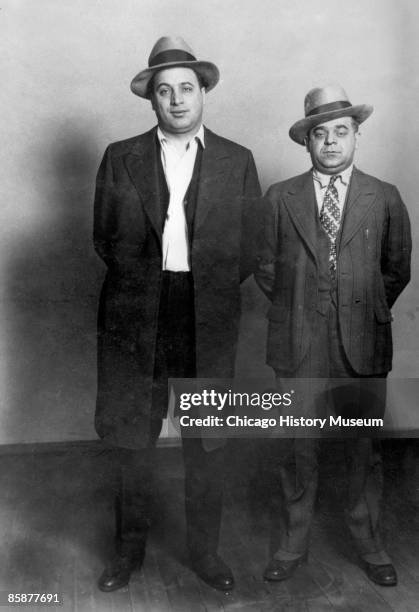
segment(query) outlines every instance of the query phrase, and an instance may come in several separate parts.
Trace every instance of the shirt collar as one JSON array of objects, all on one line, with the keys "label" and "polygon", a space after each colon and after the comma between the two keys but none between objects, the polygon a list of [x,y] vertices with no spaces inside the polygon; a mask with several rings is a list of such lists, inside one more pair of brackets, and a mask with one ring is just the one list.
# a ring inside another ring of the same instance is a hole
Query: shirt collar
[{"label": "shirt collar", "polygon": [[[314,168],[312,170],[313,179],[318,182],[322,189],[328,186],[331,176],[320,172]],[[353,169],[353,163],[350,166],[338,174],[343,185],[347,186],[349,183]]]},{"label": "shirt collar", "polygon": [[[195,139],[200,142],[203,149],[205,149],[205,145],[204,128],[202,123],[201,125],[195,136],[191,138],[191,140],[187,143],[187,147],[185,148],[188,148],[190,143],[193,139]],[[168,143],[169,141],[165,135],[164,135],[159,126],[157,128],[157,136],[160,143],[161,145],[164,141],[164,143]]]}]

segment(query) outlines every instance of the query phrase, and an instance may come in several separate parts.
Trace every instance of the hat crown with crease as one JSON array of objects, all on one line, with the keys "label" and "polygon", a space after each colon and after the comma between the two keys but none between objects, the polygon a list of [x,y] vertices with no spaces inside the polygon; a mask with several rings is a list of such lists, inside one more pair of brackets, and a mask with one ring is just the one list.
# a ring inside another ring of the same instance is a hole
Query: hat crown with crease
[{"label": "hat crown with crease", "polygon": [[164,36],[157,40],[151,51],[148,61],[148,66],[152,67],[159,64],[176,61],[197,61],[193,51],[185,41],[180,37],[174,37]]},{"label": "hat crown with crease", "polygon": [[332,110],[337,110],[340,108],[346,108],[352,106],[344,89],[339,85],[329,85],[323,88],[317,87],[309,91],[305,98],[304,104],[305,116],[310,116],[329,109]]},{"label": "hat crown with crease", "polygon": [[217,85],[219,78],[219,72],[217,67],[211,62],[197,60],[193,51],[185,41],[180,37],[165,36],[158,39],[153,47],[148,60],[148,67],[136,75],[131,83],[131,90],[137,95],[144,98],[150,97],[149,84],[154,75],[160,70],[178,67],[184,67],[193,69],[199,75],[207,92]]},{"label": "hat crown with crease", "polygon": [[366,120],[373,111],[373,107],[369,105],[352,105],[343,87],[337,84],[332,84],[324,87],[317,87],[310,90],[305,97],[304,104],[305,118],[296,122],[291,128],[289,132],[290,137],[296,142],[300,144],[304,144],[310,130],[321,123],[345,116],[352,116],[359,124]]}]

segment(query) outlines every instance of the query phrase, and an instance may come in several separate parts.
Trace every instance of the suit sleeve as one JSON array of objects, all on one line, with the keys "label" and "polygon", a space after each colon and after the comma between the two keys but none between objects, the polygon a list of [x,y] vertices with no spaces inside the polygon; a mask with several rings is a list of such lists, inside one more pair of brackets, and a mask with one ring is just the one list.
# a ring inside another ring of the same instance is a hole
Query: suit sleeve
[{"label": "suit sleeve", "polygon": [[391,186],[388,201],[388,221],[386,231],[383,238],[384,243],[382,247],[381,269],[382,273],[388,306],[391,308],[402,291],[409,281],[410,277],[411,251],[412,247],[410,222],[407,210],[402,200],[398,191],[395,187]]},{"label": "suit sleeve", "polygon": [[261,190],[258,176],[256,167],[252,153],[249,150],[248,155],[247,167],[245,172],[244,191],[245,197],[252,198],[259,198],[261,195]]},{"label": "suit sleeve", "polygon": [[96,179],[96,186],[94,202],[94,224],[93,237],[94,247],[98,255],[108,266],[113,263],[112,246],[113,206],[114,195],[113,184],[114,184],[110,150],[108,146],[105,152],[98,171]]},{"label": "suit sleeve", "polygon": [[275,264],[277,248],[278,224],[278,207],[273,192],[272,188],[270,188],[263,200],[262,209],[262,223],[261,230],[258,237],[257,260],[255,275],[256,283],[269,300],[271,301],[275,275]]},{"label": "suit sleeve", "polygon": [[248,150],[248,156],[247,163],[244,175],[243,196],[242,219],[240,270],[240,281],[243,281],[254,272],[256,264],[257,246],[259,231],[261,224],[261,190],[254,160],[252,153]]}]

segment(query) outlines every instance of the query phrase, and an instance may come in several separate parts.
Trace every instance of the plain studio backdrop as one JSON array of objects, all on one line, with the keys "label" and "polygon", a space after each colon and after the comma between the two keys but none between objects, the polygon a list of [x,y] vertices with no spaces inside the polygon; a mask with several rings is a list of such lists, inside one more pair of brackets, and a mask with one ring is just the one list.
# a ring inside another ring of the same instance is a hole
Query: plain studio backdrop
[{"label": "plain studio backdrop", "polygon": [[[322,0],[208,0],[204,2],[185,0],[5,0],[0,8],[1,66],[1,125],[0,294],[0,444],[94,439],[93,420],[96,385],[96,309],[104,268],[92,248],[92,206],[96,171],[107,143],[147,131],[156,121],[149,103],[133,95],[128,87],[133,76],[145,66],[153,44],[161,35],[180,35],[192,46],[198,58],[212,61],[220,67],[221,81],[206,100],[205,124],[218,133],[253,149],[264,192],[270,184],[309,169],[308,153],[288,138],[289,125],[303,116],[303,98],[311,87],[337,81],[345,87],[353,103],[371,103],[376,110],[363,126],[357,158],[358,168],[397,185],[412,217],[414,244],[412,281],[394,308],[395,357],[392,378],[419,377],[419,279],[416,249],[419,230],[418,184],[419,10],[416,0]],[[265,374],[264,345],[266,302],[249,280],[243,289],[244,311],[238,361],[238,371],[247,375]]]}]

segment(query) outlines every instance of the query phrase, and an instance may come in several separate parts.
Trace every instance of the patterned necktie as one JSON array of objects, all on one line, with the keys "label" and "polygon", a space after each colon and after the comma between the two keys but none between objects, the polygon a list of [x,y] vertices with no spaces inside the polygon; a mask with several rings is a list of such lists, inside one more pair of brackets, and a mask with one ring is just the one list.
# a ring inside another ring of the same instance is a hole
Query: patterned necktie
[{"label": "patterned necktie", "polygon": [[326,190],[320,215],[320,221],[328,236],[330,241],[329,256],[329,264],[332,275],[333,275],[336,269],[337,254],[336,251],[336,238],[340,227],[341,215],[339,207],[339,195],[335,183],[340,176],[341,175],[334,175],[330,177],[329,185]]}]

